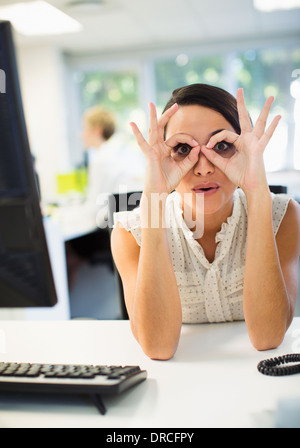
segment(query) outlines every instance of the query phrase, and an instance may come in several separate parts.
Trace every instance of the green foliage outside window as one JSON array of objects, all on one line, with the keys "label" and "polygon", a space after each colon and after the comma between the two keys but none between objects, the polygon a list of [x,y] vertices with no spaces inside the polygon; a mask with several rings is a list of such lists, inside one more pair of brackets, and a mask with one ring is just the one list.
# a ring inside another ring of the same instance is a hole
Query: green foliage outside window
[{"label": "green foliage outside window", "polygon": [[80,84],[82,114],[87,109],[96,105],[101,105],[102,107],[111,111],[115,114],[119,129],[124,130],[128,124],[128,118],[132,110],[138,108],[138,80],[135,72],[123,72],[116,71],[112,72],[86,72],[82,74],[82,78]]},{"label": "green foliage outside window", "polygon": [[[272,95],[276,98],[271,113],[282,115],[280,129],[276,132],[276,136],[266,154],[267,169],[272,170],[288,168],[300,168],[300,157],[296,158],[296,149],[300,123],[296,121],[294,110],[297,102],[299,108],[300,94],[296,88],[297,94],[291,94],[291,86],[294,81],[300,83],[300,48],[286,47],[276,47],[260,49],[251,48],[244,51],[197,56],[185,54],[181,54],[163,59],[152,59],[152,65],[154,69],[152,82],[154,87],[157,108],[160,113],[175,88],[194,83],[205,83],[221,87],[235,94],[238,87],[243,87],[247,106],[253,121],[255,121],[267,97]],[[90,71],[83,71],[80,80],[80,88],[82,112],[89,107],[99,104],[115,113],[119,130],[125,134],[130,134],[128,122],[141,116],[140,80],[137,69],[132,70]],[[292,73],[299,70],[298,79],[293,78]]]}]

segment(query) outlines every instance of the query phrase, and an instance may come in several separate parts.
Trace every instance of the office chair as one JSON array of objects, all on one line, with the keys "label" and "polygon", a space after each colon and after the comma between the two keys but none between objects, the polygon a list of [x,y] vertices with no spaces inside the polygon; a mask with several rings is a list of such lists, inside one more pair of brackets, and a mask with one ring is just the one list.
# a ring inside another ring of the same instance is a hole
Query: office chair
[{"label": "office chair", "polygon": [[[139,206],[140,201],[142,193],[141,190],[137,192],[129,192],[117,194],[110,194],[108,202],[108,218],[109,230],[111,234],[111,232],[114,224],[113,217],[114,212],[126,211],[130,211]],[[114,273],[117,285],[120,303],[121,313],[121,319],[128,320],[129,318],[126,307],[125,303],[123,287],[121,278],[117,269],[113,262]]]},{"label": "office chair", "polygon": [[285,195],[287,192],[287,187],[282,185],[269,185],[269,187],[270,191],[276,194],[284,193]]}]

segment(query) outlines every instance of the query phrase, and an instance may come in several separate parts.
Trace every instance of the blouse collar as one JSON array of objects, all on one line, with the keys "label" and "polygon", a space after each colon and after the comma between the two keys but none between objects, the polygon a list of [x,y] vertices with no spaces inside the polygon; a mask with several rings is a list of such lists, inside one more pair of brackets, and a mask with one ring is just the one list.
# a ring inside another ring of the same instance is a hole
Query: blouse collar
[{"label": "blouse collar", "polygon": [[173,227],[181,228],[186,238],[197,252],[203,254],[199,257],[206,259],[201,261],[206,265],[210,265],[218,261],[224,257],[230,248],[234,232],[239,220],[241,211],[241,190],[237,189],[233,194],[233,208],[232,213],[222,225],[220,230],[215,237],[215,242],[218,243],[214,261],[210,264],[205,256],[201,246],[194,238],[193,233],[187,225],[183,218],[183,213],[180,194],[176,191],[171,193],[168,198],[166,210],[169,208],[170,215],[175,219],[171,219],[171,226]]}]

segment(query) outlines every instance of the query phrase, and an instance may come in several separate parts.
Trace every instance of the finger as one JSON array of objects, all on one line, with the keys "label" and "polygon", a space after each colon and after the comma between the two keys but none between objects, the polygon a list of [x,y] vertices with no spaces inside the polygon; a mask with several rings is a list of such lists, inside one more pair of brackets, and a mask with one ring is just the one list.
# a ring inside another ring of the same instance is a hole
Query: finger
[{"label": "finger", "polygon": [[216,134],[211,137],[209,141],[206,145],[206,148],[210,148],[208,149],[214,148],[215,145],[220,142],[224,140],[229,143],[235,143],[238,138],[239,138],[239,134],[237,134],[231,131],[227,130],[223,130]]},{"label": "finger", "polygon": [[155,105],[151,102],[149,104],[149,145],[151,146],[155,143],[157,142],[158,136],[158,131],[157,114]]},{"label": "finger", "polygon": [[209,161],[223,172],[225,172],[225,171],[227,164],[227,160],[228,159],[224,158],[211,149],[207,149],[205,146],[201,147],[201,151],[204,155]]},{"label": "finger", "polygon": [[273,135],[274,132],[281,118],[280,114],[279,116],[278,114],[272,121],[268,128],[259,141],[263,148],[265,148]]},{"label": "finger", "polygon": [[198,146],[198,142],[191,136],[187,134],[181,133],[177,133],[172,136],[165,141],[166,145],[172,148],[173,148],[179,143],[185,143],[191,146],[192,147]]},{"label": "finger", "polygon": [[143,136],[138,127],[134,122],[130,122],[129,124],[130,124],[132,131],[140,148],[146,156],[151,148]]},{"label": "finger", "polygon": [[255,135],[259,138],[261,138],[265,131],[266,123],[272,104],[274,100],[274,97],[268,97],[266,101],[262,110],[256,122],[253,130]]},{"label": "finger", "polygon": [[151,101],[149,104],[150,115],[149,126],[149,143],[151,146],[159,141],[164,139],[164,128],[171,116],[175,114],[178,109],[178,105],[176,103],[164,112],[164,114],[158,120],[157,115],[156,106]]},{"label": "finger", "polygon": [[178,108],[178,104],[176,103],[175,103],[162,114],[158,121],[159,126],[163,128],[165,127],[172,115],[173,115],[177,112]]},{"label": "finger", "polygon": [[176,103],[174,104],[162,114],[158,121],[158,130],[161,140],[164,140],[165,138],[166,127],[171,117],[177,112],[178,108],[178,104]]},{"label": "finger", "polygon": [[239,118],[241,129],[242,131],[249,132],[253,129],[251,121],[245,104],[243,90],[241,87],[237,92],[237,106]]}]

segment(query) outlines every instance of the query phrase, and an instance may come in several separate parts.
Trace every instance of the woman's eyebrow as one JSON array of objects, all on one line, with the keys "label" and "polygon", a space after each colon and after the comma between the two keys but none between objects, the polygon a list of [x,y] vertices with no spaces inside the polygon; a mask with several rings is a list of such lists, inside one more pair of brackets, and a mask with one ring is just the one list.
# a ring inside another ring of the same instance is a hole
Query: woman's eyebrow
[{"label": "woman's eyebrow", "polygon": [[210,138],[216,134],[226,129],[219,129],[217,130],[216,130],[209,134],[207,138],[208,138],[208,142]]},{"label": "woman's eyebrow", "polygon": [[[209,141],[211,137],[215,135],[224,130],[227,130],[224,128],[220,128],[222,129],[218,129],[214,131],[207,135],[206,140],[207,138],[207,142]],[[192,135],[190,136],[194,138]],[[177,133],[173,134],[176,135],[176,134]]]}]

